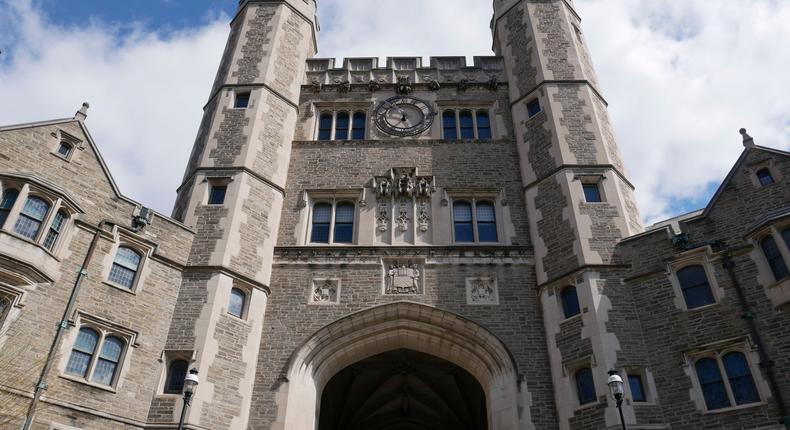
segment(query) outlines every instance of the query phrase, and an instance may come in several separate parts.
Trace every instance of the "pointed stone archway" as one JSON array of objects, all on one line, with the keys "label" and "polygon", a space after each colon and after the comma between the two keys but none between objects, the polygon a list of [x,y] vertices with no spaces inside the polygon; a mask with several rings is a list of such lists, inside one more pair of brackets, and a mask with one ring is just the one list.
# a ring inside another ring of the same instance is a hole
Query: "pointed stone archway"
[{"label": "pointed stone archway", "polygon": [[347,316],[324,327],[314,334],[293,353],[288,366],[287,383],[279,394],[278,424],[273,428],[293,430],[314,430],[318,428],[321,395],[332,378],[346,368],[375,356],[393,351],[406,350],[438,358],[463,369],[483,388],[488,430],[534,430],[530,415],[530,396],[525,385],[520,380],[516,363],[504,344],[494,335],[482,326],[450,312],[412,302],[398,302],[372,308]]}]

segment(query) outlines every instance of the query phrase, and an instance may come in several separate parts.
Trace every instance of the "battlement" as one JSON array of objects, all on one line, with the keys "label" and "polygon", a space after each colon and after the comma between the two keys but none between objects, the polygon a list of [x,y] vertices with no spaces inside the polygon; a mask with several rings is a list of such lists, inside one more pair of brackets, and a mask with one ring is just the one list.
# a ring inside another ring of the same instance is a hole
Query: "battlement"
[{"label": "battlement", "polygon": [[318,58],[308,59],[303,85],[337,85],[360,84],[396,84],[401,78],[408,78],[411,84],[445,84],[504,83],[507,79],[503,57],[493,56],[474,56],[474,65],[468,66],[465,56],[439,56],[430,58],[429,65],[423,65],[423,57],[387,57],[385,65],[380,66],[378,57],[362,57],[344,58],[339,68],[335,58]]}]

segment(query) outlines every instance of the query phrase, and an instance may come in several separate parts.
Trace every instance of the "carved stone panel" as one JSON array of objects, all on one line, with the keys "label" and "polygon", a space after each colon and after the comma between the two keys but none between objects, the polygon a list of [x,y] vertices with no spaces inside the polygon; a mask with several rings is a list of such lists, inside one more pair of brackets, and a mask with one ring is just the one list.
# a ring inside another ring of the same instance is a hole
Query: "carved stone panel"
[{"label": "carved stone panel", "polygon": [[466,279],[467,304],[472,305],[498,305],[499,303],[497,281],[495,277],[476,277]]},{"label": "carved stone panel", "polygon": [[313,279],[312,281],[310,298],[309,303],[317,305],[327,305],[338,304],[340,300],[340,279]]},{"label": "carved stone panel", "polygon": [[423,264],[412,260],[384,260],[384,295],[417,295],[423,293]]}]

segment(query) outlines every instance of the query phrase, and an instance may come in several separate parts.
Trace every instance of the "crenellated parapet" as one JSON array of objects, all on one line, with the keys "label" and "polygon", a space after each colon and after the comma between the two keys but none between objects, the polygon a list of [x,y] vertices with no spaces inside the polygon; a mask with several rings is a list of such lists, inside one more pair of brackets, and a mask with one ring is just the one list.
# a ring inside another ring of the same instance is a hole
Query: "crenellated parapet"
[{"label": "crenellated parapet", "polygon": [[423,64],[423,57],[387,57],[385,65],[381,65],[378,57],[366,57],[344,58],[340,64],[334,58],[324,58],[308,59],[303,85],[312,86],[319,92],[325,85],[340,88],[361,85],[368,86],[371,91],[375,91],[383,87],[395,85],[424,85],[437,91],[441,86],[456,86],[463,89],[473,86],[487,86],[495,88],[507,81],[504,58],[495,56],[475,56],[473,65],[467,65],[466,56],[430,57],[429,65]]}]

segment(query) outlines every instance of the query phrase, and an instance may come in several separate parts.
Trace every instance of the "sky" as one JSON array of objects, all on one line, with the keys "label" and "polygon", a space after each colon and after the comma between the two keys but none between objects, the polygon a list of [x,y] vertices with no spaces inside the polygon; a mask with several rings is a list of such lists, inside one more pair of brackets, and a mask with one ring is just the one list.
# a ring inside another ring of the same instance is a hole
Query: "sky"
[{"label": "sky", "polygon": [[[790,0],[575,0],[598,75],[646,224],[705,206],[743,149],[738,129],[746,127],[759,145],[790,150],[790,80],[785,78],[790,68]],[[229,24],[238,0],[0,0],[0,124],[4,125],[72,116],[84,100],[91,103],[87,124],[123,194],[169,215],[228,34]],[[319,57],[423,55],[492,55],[489,23],[493,9],[489,0],[398,0],[397,7],[379,0],[319,0]]]}]

